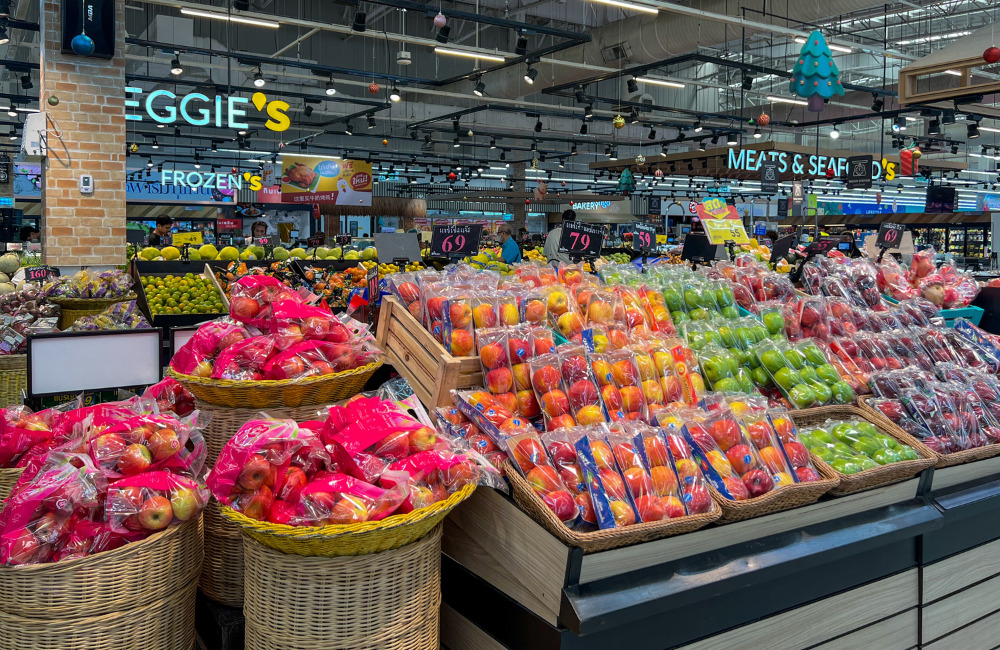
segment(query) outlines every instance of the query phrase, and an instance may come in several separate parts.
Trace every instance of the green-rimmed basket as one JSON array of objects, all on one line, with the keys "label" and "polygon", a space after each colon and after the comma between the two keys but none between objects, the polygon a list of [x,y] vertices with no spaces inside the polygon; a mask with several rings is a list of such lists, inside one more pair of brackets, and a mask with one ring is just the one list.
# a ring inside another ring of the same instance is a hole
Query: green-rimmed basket
[{"label": "green-rimmed basket", "polygon": [[476,486],[470,483],[444,500],[405,514],[392,515],[381,520],[353,524],[310,527],[275,524],[252,519],[228,507],[221,507],[222,515],[239,526],[245,534],[264,546],[292,555],[316,557],[330,557],[362,555],[399,548],[420,539],[429,533],[448,513],[471,495]]},{"label": "green-rimmed basket", "polygon": [[98,314],[116,303],[136,300],[137,296],[133,291],[123,296],[106,298],[71,298],[55,296],[49,296],[49,301],[60,306],[61,310],[59,325],[59,329],[65,329],[70,326],[78,319],[84,316]]},{"label": "green-rimmed basket", "polygon": [[255,409],[279,406],[294,407],[335,402],[352,396],[360,392],[368,380],[382,364],[381,359],[363,366],[342,372],[297,379],[242,381],[196,377],[180,373],[171,368],[166,372],[191,392],[197,399],[210,404],[235,408],[248,408]]}]

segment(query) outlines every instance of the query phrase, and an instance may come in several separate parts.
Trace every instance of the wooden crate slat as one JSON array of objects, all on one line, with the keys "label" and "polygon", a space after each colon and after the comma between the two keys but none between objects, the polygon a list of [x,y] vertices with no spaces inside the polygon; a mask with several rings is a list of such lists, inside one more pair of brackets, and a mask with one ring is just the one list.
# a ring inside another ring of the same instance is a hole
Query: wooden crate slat
[{"label": "wooden crate slat", "polygon": [[924,642],[935,640],[996,610],[998,604],[996,595],[1000,589],[1000,577],[996,577],[924,607],[922,615],[923,631]]}]

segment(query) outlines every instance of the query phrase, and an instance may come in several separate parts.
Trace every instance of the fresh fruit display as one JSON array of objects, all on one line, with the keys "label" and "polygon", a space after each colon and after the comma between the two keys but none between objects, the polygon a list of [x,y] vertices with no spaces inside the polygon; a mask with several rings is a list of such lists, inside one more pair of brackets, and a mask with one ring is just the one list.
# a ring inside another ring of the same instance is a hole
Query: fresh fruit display
[{"label": "fresh fruit display", "polygon": [[329,268],[308,266],[303,269],[304,273],[304,283],[310,290],[324,299],[329,307],[342,309],[347,307],[352,296],[357,293],[362,293],[368,290],[367,270],[361,267],[354,267],[339,271]]},{"label": "fresh fruit display", "polygon": [[35,284],[25,284],[21,290],[0,294],[0,355],[24,353],[27,343],[27,335],[57,331],[57,327],[61,310],[59,306],[49,301]]},{"label": "fresh fruit display", "polygon": [[897,300],[901,300],[921,296],[939,308],[950,309],[968,306],[975,298],[979,290],[979,285],[971,275],[959,270],[952,261],[948,261],[935,268],[934,258],[936,254],[935,248],[931,247],[914,253],[909,269],[905,269],[891,257],[883,260],[877,274],[878,286],[881,291]]},{"label": "fresh fruit display", "polygon": [[155,401],[160,413],[172,413],[177,416],[182,417],[189,415],[195,408],[194,396],[182,385],[172,378],[168,377],[147,388],[142,394],[142,398]]},{"label": "fresh fruit display", "polygon": [[496,485],[500,475],[484,461],[478,463],[471,454],[455,453],[454,441],[408,414],[407,407],[420,409],[419,405],[388,402],[375,397],[356,397],[343,406],[330,407],[325,419],[298,424],[291,420],[254,420],[245,424],[225,446],[206,482],[217,500],[253,519],[294,526],[322,526],[380,520],[397,512],[406,513],[441,501],[472,482]]},{"label": "fresh fruit display", "polygon": [[264,275],[273,277],[290,287],[295,288],[300,285],[300,278],[289,261],[276,261],[266,266],[258,266],[242,262],[232,261],[225,268],[216,270],[215,274],[219,285],[228,296],[232,286],[235,282],[248,275]]},{"label": "fresh fruit display", "polygon": [[851,385],[844,381],[836,367],[829,363],[827,356],[814,340],[806,340],[792,346],[783,342],[766,341],[754,346],[751,354],[756,365],[762,368],[769,381],[763,383],[763,387],[776,386],[792,406],[799,409],[831,403],[848,404],[854,401],[855,393]]},{"label": "fresh fruit display", "polygon": [[32,413],[24,408],[6,411],[0,454],[9,459],[17,458],[13,451],[24,449],[17,465],[25,469],[0,513],[0,563],[8,566],[56,562],[90,555],[141,540],[167,527],[197,518],[208,498],[208,492],[198,481],[205,459],[205,445],[197,424],[197,411],[184,418],[143,413],[147,405],[141,399],[81,408]]},{"label": "fresh fruit display", "polygon": [[88,315],[77,319],[66,331],[124,330],[150,328],[151,326],[142,314],[135,301],[129,301],[115,303],[97,315]]},{"label": "fresh fruit display", "polygon": [[863,420],[830,420],[818,426],[804,428],[799,434],[799,438],[812,454],[840,474],[849,475],[888,464],[908,460],[916,460],[921,457],[910,447],[899,442],[887,434],[880,432],[876,426]]},{"label": "fresh fruit display", "polygon": [[296,293],[273,278],[265,276],[247,276],[234,284],[230,306],[230,316],[205,323],[173,357],[169,366],[176,372],[197,377],[245,381],[297,379],[330,374],[363,366],[372,361],[379,353],[369,342],[365,325],[346,318],[347,325],[327,310],[304,304]]},{"label": "fresh fruit display", "polygon": [[222,298],[210,279],[203,276],[189,273],[182,276],[168,275],[161,277],[143,275],[140,279],[152,317],[162,314],[176,315],[181,314],[211,314],[226,313]]},{"label": "fresh fruit display", "polygon": [[113,270],[90,273],[86,269],[69,276],[61,276],[51,277],[43,284],[41,294],[46,297],[53,298],[113,298],[126,296],[130,293],[132,286],[132,277],[128,274],[118,270]]}]

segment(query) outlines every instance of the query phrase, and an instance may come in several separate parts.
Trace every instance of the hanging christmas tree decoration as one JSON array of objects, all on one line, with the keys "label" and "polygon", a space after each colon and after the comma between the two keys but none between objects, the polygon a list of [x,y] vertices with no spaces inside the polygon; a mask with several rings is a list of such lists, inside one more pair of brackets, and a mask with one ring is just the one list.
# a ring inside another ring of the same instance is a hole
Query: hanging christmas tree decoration
[{"label": "hanging christmas tree decoration", "polygon": [[645,158],[640,152],[635,158],[635,162],[640,165],[644,163],[646,159]]},{"label": "hanging christmas tree decoration", "polygon": [[622,172],[618,180],[617,188],[623,195],[627,196],[634,191],[636,186],[634,178],[630,170],[626,167]]},{"label": "hanging christmas tree decoration", "polygon": [[567,185],[566,181],[562,181],[561,184],[562,187],[566,187]]},{"label": "hanging christmas tree decoration", "polygon": [[984,61],[988,64],[994,64],[1000,61],[1000,48],[995,46],[991,46],[984,51],[983,56]]},{"label": "hanging christmas tree decoration", "polygon": [[771,119],[769,115],[765,113],[761,113],[756,119],[757,124],[760,126],[765,127],[769,125]]},{"label": "hanging christmas tree decoration", "polygon": [[790,83],[790,92],[808,100],[808,111],[821,112],[824,106],[825,101],[835,95],[844,95],[845,91],[839,79],[839,70],[833,59],[833,55],[820,31],[816,30],[812,32],[803,46],[794,66]]},{"label": "hanging christmas tree decoration", "polygon": [[388,146],[389,143],[387,139],[383,139],[382,142],[383,146]]},{"label": "hanging christmas tree decoration", "polygon": [[369,93],[373,95],[378,94],[380,87],[377,83],[373,81],[368,87],[368,89]]},{"label": "hanging christmas tree decoration", "polygon": [[613,125],[615,129],[622,129],[625,124],[625,120],[619,113],[613,120]]},{"label": "hanging christmas tree decoration", "polygon": [[447,177],[449,181],[454,182],[457,178],[457,176],[455,172],[450,172]]},{"label": "hanging christmas tree decoration", "polygon": [[439,29],[445,26],[446,22],[446,18],[443,14],[439,12],[433,19],[433,24],[435,28]]},{"label": "hanging christmas tree decoration", "polygon": [[923,155],[916,143],[914,142],[909,147],[905,148],[900,151],[900,176],[914,176],[918,174],[919,170],[919,158]]}]

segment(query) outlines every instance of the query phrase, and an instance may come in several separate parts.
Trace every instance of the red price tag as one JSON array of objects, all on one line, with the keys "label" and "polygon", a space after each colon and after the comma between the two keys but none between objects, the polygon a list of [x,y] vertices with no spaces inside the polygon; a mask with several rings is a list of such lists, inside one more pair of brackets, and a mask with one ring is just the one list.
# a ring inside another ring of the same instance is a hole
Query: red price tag
[{"label": "red price tag", "polygon": [[455,250],[463,250],[466,243],[466,239],[464,235],[458,234],[460,235],[449,235],[444,238],[441,247],[442,251],[446,253],[450,253]]},{"label": "red price tag", "polygon": [[590,244],[590,237],[587,233],[571,232],[570,235],[571,244],[570,249],[574,251],[585,250],[589,248]]}]

